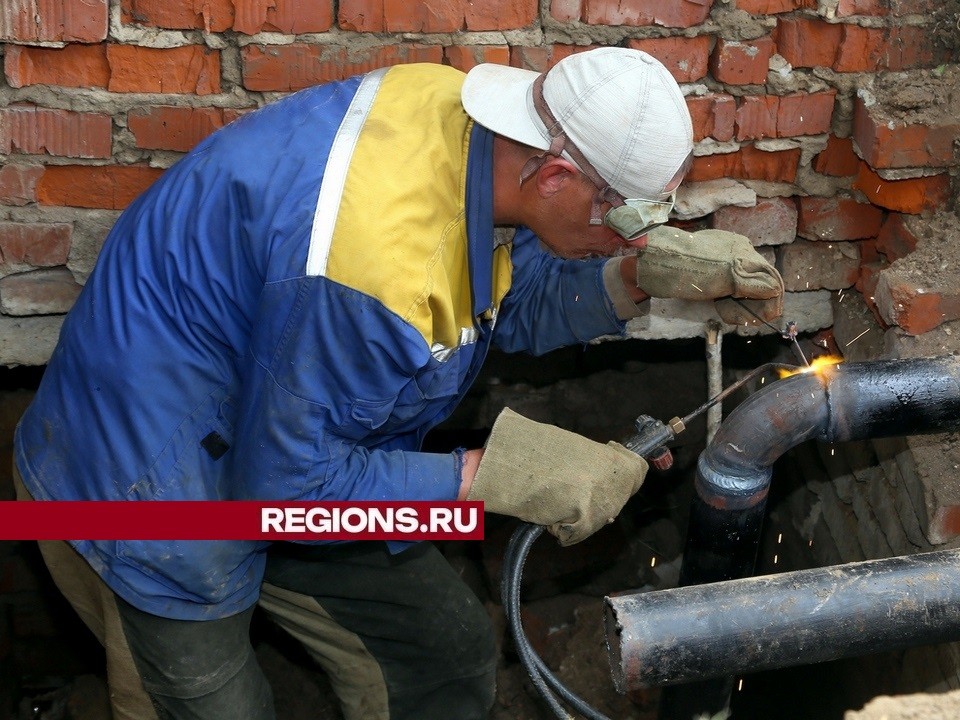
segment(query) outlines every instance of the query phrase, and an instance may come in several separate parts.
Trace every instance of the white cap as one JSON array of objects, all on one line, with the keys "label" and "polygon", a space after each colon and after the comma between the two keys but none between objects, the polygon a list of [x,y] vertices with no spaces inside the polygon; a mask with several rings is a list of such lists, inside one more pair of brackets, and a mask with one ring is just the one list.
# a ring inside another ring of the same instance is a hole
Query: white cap
[{"label": "white cap", "polygon": [[[543,98],[564,131],[606,182],[626,198],[658,199],[691,152],[693,145],[692,120],[677,82],[660,62],[643,51],[625,48],[605,47],[574,54],[558,62],[547,74],[543,86]],[[545,150],[550,147],[550,135],[534,107],[532,89],[537,72],[495,64],[480,64],[469,70],[460,94],[466,112],[477,122],[495,132],[529,146]]]}]

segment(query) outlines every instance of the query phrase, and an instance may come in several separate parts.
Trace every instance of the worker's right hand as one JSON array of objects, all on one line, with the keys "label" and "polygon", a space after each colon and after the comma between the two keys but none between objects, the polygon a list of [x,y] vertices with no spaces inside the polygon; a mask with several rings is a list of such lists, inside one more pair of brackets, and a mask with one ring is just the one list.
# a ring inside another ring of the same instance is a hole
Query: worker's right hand
[{"label": "worker's right hand", "polygon": [[736,233],[712,229],[691,233],[664,226],[650,232],[646,248],[638,255],[636,271],[636,286],[652,297],[717,301],[717,310],[725,322],[737,324],[756,320],[731,298],[739,299],[764,320],[772,320],[782,314],[784,286],[779,272],[755,250],[748,238]]},{"label": "worker's right hand", "polygon": [[557,427],[532,421],[506,408],[496,420],[466,499],[484,501],[486,510],[515,517],[544,526],[565,546],[579,542],[613,520],[626,502],[641,486],[648,468],[645,460],[616,442],[601,444]]}]

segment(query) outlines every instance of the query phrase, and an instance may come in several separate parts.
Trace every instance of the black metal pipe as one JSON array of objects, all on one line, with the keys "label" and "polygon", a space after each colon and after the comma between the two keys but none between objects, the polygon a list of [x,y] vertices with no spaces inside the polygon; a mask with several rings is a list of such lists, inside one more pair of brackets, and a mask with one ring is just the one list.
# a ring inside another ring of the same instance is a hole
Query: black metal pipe
[{"label": "black metal pipe", "polygon": [[624,594],[606,599],[606,623],[617,688],[623,690],[721,677],[960,639],[960,550],[948,550],[645,593]]},{"label": "black metal pipe", "polygon": [[[740,578],[752,575],[774,462],[787,450],[808,439],[835,441],[946,431],[960,427],[960,358],[943,357],[828,365],[781,380],[748,398],[724,422],[699,459],[687,544],[679,581],[683,586]],[[685,720],[707,710],[715,712],[728,702],[729,682],[714,682],[694,689],[670,688],[664,693],[661,707],[686,708],[668,717]],[[639,660],[610,645],[614,674],[622,673],[625,689],[643,684],[628,671]],[[631,653],[641,651],[630,644]]]}]

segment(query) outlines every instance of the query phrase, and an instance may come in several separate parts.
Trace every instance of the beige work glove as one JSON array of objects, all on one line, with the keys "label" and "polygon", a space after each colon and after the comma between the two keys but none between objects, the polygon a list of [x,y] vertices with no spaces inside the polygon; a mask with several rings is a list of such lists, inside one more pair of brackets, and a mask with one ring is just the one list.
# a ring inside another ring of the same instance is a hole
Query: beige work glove
[{"label": "beige work glove", "polygon": [[758,319],[731,298],[738,298],[759,317],[768,321],[781,316],[784,286],[779,272],[759,254],[745,236],[727,231],[711,229],[690,233],[674,228],[663,226],[650,232],[647,247],[637,256],[636,285],[652,297],[692,300],[716,300],[717,311],[725,322],[733,324],[756,323]]},{"label": "beige work glove", "polygon": [[467,500],[484,500],[486,510],[545,526],[565,546],[579,542],[613,520],[630,497],[640,488],[648,468],[644,459],[615,442],[601,444],[557,427],[532,421],[506,407],[496,420],[468,495]]}]

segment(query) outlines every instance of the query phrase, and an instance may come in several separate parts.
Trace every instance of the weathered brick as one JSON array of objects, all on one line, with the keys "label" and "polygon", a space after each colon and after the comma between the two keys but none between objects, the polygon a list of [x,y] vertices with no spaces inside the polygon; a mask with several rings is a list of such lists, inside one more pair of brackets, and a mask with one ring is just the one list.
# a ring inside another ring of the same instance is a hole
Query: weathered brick
[{"label": "weathered brick", "polygon": [[731,84],[762,84],[766,82],[770,57],[775,51],[773,39],[769,35],[752,41],[742,42],[719,39],[710,58],[710,69],[715,79],[721,82]]},{"label": "weathered brick", "polygon": [[827,140],[827,146],[814,159],[813,167],[816,172],[826,175],[840,177],[847,177],[857,174],[859,167],[859,159],[853,149],[853,144],[851,138],[840,138],[831,134]]},{"label": "weathered brick", "polygon": [[361,32],[439,32],[507,30],[527,27],[536,20],[538,11],[537,0],[486,0],[482,2],[471,2],[467,0],[424,0],[420,2],[409,2],[405,0],[340,0],[337,19],[340,29]]},{"label": "weathered brick", "polygon": [[815,0],[737,0],[736,4],[737,8],[751,14],[758,15],[762,15],[783,13],[804,8],[815,8],[816,4]]},{"label": "weathered brick", "polygon": [[800,197],[799,202],[799,210],[797,234],[807,239],[826,241],[841,241],[877,237],[883,217],[883,212],[878,208],[866,203],[861,203],[851,198],[837,197]]},{"label": "weathered brick", "polygon": [[950,180],[947,174],[899,180],[885,180],[871,170],[866,163],[861,163],[860,169],[852,187],[861,190],[871,203],[887,209],[910,214],[917,214],[927,209],[937,209],[950,197]]},{"label": "weathered brick", "polygon": [[918,67],[932,67],[942,60],[948,60],[951,56],[936,52],[933,43],[933,36],[928,28],[915,26],[894,26],[887,30],[885,49],[881,61],[880,69],[895,71]]},{"label": "weathered brick", "polygon": [[746,96],[742,98],[738,105],[736,113],[736,136],[737,140],[752,139],[760,139],[766,137],[777,137],[777,121],[779,102],[779,97],[771,95],[763,96]]},{"label": "weathered brick", "polygon": [[333,3],[310,0],[206,0],[202,4],[191,0],[121,0],[122,22],[169,29],[202,29],[208,32],[222,32],[230,29],[247,34],[255,34],[264,31],[270,31],[293,34],[329,31],[333,24]]},{"label": "weathered brick", "polygon": [[755,246],[781,245],[793,242],[796,236],[798,213],[795,201],[791,198],[758,198],[756,206],[748,207],[724,206],[713,213],[711,227],[738,233],[747,236]]},{"label": "weathered brick", "polygon": [[725,177],[791,183],[795,180],[801,152],[798,148],[773,152],[765,152],[748,145],[733,153],[696,157],[688,177],[689,181],[700,181],[717,179]]},{"label": "weathered brick", "polygon": [[860,15],[883,16],[889,13],[889,4],[888,0],[839,0],[836,12],[837,17],[846,17],[854,15]]},{"label": "weathered brick", "polygon": [[832,67],[839,72],[873,72],[883,67],[886,55],[887,39],[888,30],[880,28],[866,28],[855,25],[839,25],[842,29],[841,38]]},{"label": "weathered brick", "polygon": [[165,49],[159,49],[128,45],[110,44],[107,48],[107,56],[111,71],[108,89],[112,92],[176,93],[205,95],[220,93],[220,53],[200,46],[187,46]]},{"label": "weathered brick", "polygon": [[505,65],[510,65],[510,47],[503,45],[496,46],[482,45],[455,45],[444,48],[444,57],[450,65],[464,72],[468,72],[475,65],[483,63],[493,63]]},{"label": "weathered brick", "polygon": [[222,108],[197,108],[166,106],[135,109],[128,113],[128,126],[135,138],[136,147],[147,149],[160,149],[187,152],[208,135],[226,124],[232,117]]},{"label": "weathered brick", "polygon": [[595,48],[595,45],[583,46],[557,44],[544,47],[533,47],[515,46],[511,47],[511,66],[542,72],[547,70],[566,57]]},{"label": "weathered brick", "polygon": [[107,36],[108,22],[108,0],[4,0],[0,5],[0,41],[27,43],[36,42],[70,42],[93,43],[104,40]]},{"label": "weathered brick", "polygon": [[945,322],[960,319],[960,294],[955,290],[942,292],[919,286],[916,279],[894,268],[889,268],[880,274],[876,290],[876,301],[880,313],[888,323],[895,324],[911,335],[919,335],[929,331]]},{"label": "weathered brick", "polygon": [[51,268],[10,275],[0,278],[0,311],[9,316],[25,316],[66,313],[73,304],[81,289],[70,271],[65,267]]},{"label": "weathered brick", "polygon": [[22,206],[36,201],[36,184],[43,172],[42,166],[18,165],[8,163],[0,166],[0,204]]},{"label": "weathered brick", "polygon": [[144,166],[48,166],[37,184],[38,201],[43,205],[63,206],[119,210],[124,208],[162,174],[163,170]]},{"label": "weathered brick", "polygon": [[658,25],[666,27],[690,27],[704,22],[709,15],[714,0],[689,0],[685,2],[677,2],[665,3],[658,0],[634,0],[628,3],[617,0],[554,0],[551,4],[551,15],[562,22],[579,21],[592,25],[631,26],[641,26]]},{"label": "weathered brick", "polygon": [[677,37],[642,39],[632,39],[628,41],[628,47],[644,51],[658,59],[671,73],[678,83],[687,83],[696,81],[704,77],[707,73],[710,54],[710,36],[703,35],[692,38]]},{"label": "weathered brick", "polygon": [[713,94],[701,96],[690,96],[686,98],[686,103],[692,119],[695,141],[699,141],[707,137],[711,137],[719,141],[728,141],[733,138],[735,121],[736,103],[733,96],[724,94]]},{"label": "weathered brick", "polygon": [[879,253],[876,239],[859,240],[858,243],[860,249],[861,265],[884,261],[884,256]]},{"label": "weathered brick", "polygon": [[72,225],[64,223],[24,223],[0,222],[0,275],[32,268],[52,267],[66,264],[70,248]]},{"label": "weathered brick", "polygon": [[206,0],[202,3],[198,3],[193,0],[121,0],[121,18],[124,23],[134,23],[145,26],[169,29],[203,29],[209,32],[221,32],[233,28],[234,10],[232,0]]},{"label": "weathered brick", "polygon": [[892,262],[909,254],[915,250],[919,239],[905,223],[905,216],[898,213],[890,213],[884,223],[877,238],[877,251],[883,254],[888,262]]},{"label": "weathered brick", "polygon": [[291,91],[369,71],[379,67],[404,63],[427,62],[441,63],[444,49],[438,45],[396,45],[373,48],[362,53],[350,52],[344,48],[326,48],[315,45],[293,44],[282,46],[262,46],[250,45],[243,48],[241,52],[243,63],[243,82],[246,89],[261,91]]},{"label": "weathered brick", "polygon": [[824,21],[806,18],[780,18],[773,34],[777,53],[784,57],[793,67],[832,67],[840,45],[843,28],[839,25],[831,24]]},{"label": "weathered brick", "polygon": [[847,242],[825,243],[797,240],[793,243],[783,246],[779,249],[781,273],[786,291],[803,291],[819,289],[839,290],[853,286],[860,275],[860,263],[859,250],[856,244]]},{"label": "weathered brick", "polygon": [[110,115],[41,108],[30,105],[15,105],[0,110],[0,153],[46,154],[74,158],[110,158],[112,151],[112,120]]},{"label": "weathered brick", "polygon": [[4,68],[8,83],[13,87],[21,87],[38,84],[46,84],[67,87],[95,87],[106,88],[109,81],[110,69],[107,60],[105,44],[89,45],[72,44],[60,49],[56,49],[7,45],[4,61]]},{"label": "weathered brick", "polygon": [[876,107],[867,107],[862,98],[856,98],[854,110],[853,137],[864,160],[874,168],[949,167],[957,162],[955,142],[960,135],[960,122],[946,122],[927,124],[908,124],[902,121],[875,117]]},{"label": "weathered brick", "polygon": [[777,118],[777,136],[782,137],[821,134],[829,131],[832,119],[836,90],[808,93],[796,93],[782,96],[779,103]]},{"label": "weathered brick", "polygon": [[885,261],[862,264],[860,270],[860,274],[856,282],[855,287],[862,295],[865,304],[875,318],[884,328],[889,327],[889,323],[884,320],[879,311],[876,301],[876,290],[880,276],[886,269],[888,265]]}]

